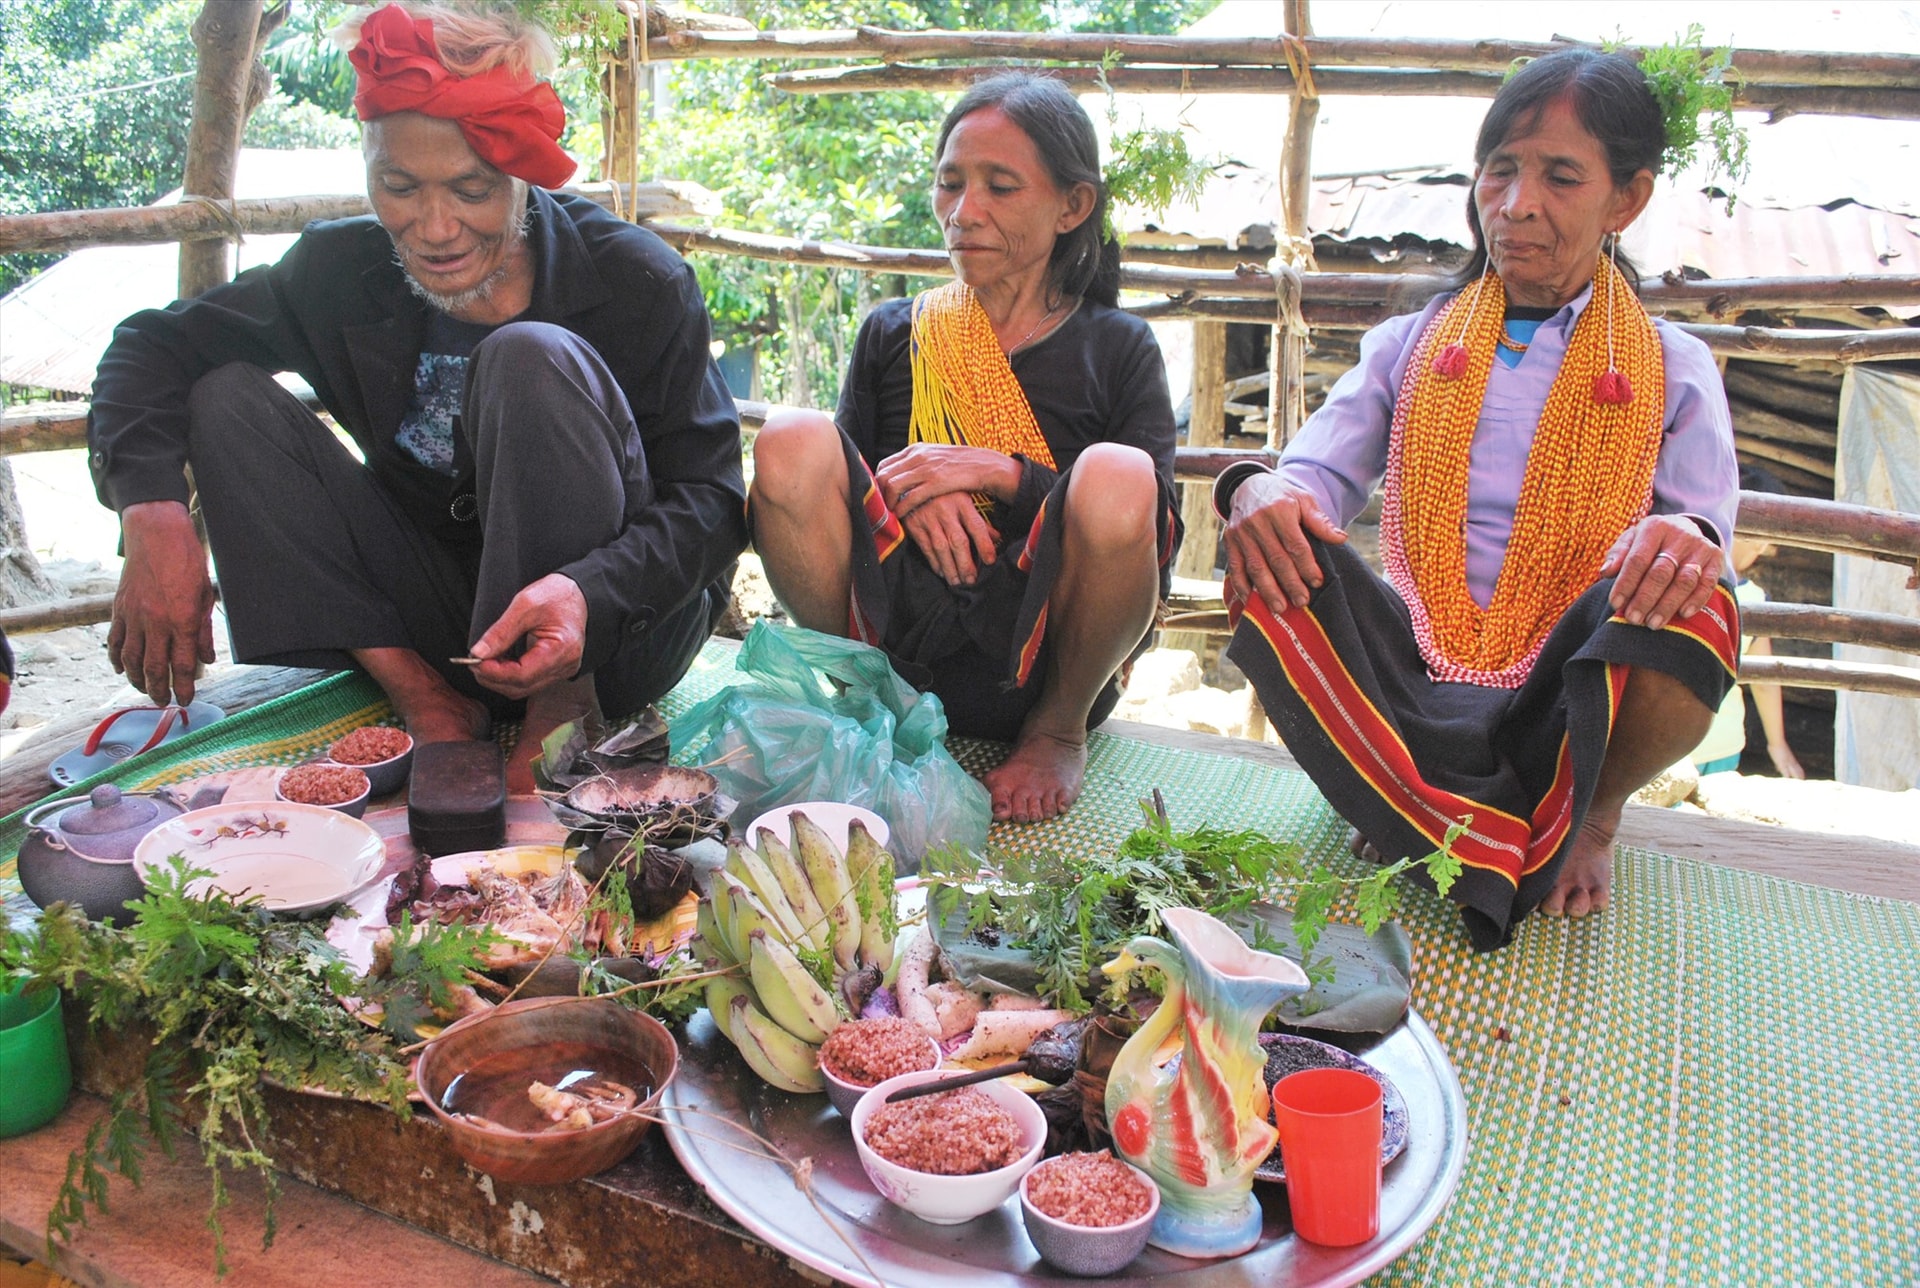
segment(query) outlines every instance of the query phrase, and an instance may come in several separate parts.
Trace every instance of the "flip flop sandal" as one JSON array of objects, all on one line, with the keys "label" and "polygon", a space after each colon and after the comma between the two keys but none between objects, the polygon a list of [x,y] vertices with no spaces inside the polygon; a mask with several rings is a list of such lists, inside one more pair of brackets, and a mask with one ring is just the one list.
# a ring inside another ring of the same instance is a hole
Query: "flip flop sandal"
[{"label": "flip flop sandal", "polygon": [[84,743],[59,757],[49,766],[49,776],[55,785],[64,788],[125,760],[223,718],[224,710],[204,701],[196,701],[184,708],[177,705],[129,707],[112,712],[96,726]]}]

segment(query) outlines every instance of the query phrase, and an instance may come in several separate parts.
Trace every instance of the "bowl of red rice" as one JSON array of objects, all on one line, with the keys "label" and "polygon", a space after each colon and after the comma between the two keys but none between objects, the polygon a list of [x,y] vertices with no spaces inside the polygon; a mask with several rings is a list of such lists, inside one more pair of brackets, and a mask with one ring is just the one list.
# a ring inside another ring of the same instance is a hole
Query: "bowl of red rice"
[{"label": "bowl of red rice", "polygon": [[284,802],[318,806],[336,810],[356,818],[363,816],[372,789],[367,774],[359,768],[321,761],[294,766],[285,770],[275,784],[275,796]]},{"label": "bowl of red rice", "polygon": [[357,728],[331,743],[327,758],[335,764],[354,767],[363,771],[370,781],[371,796],[383,796],[398,790],[409,775],[414,744],[413,739],[404,730],[389,726],[370,725]]},{"label": "bowl of red rice", "polygon": [[1144,1172],[1107,1152],[1061,1154],[1034,1167],[1022,1180],[1019,1191],[1027,1235],[1042,1258],[1060,1270],[1079,1276],[1111,1275],[1135,1259],[1145,1248],[1161,1203],[1158,1187]]},{"label": "bowl of red rice", "polygon": [[825,1079],[829,1101],[844,1116],[850,1117],[859,1099],[873,1086],[899,1074],[935,1069],[940,1063],[939,1044],[915,1023],[897,1016],[847,1021],[830,1032],[820,1051],[820,1068]]},{"label": "bowl of red rice", "polygon": [[1045,1116],[1034,1099],[1002,1080],[886,1104],[886,1097],[897,1089],[946,1076],[936,1069],[899,1075],[879,1083],[863,1095],[849,1117],[857,1153],[870,1182],[883,1197],[922,1220],[939,1225],[961,1224],[1003,1205],[1039,1158],[1047,1135]]}]

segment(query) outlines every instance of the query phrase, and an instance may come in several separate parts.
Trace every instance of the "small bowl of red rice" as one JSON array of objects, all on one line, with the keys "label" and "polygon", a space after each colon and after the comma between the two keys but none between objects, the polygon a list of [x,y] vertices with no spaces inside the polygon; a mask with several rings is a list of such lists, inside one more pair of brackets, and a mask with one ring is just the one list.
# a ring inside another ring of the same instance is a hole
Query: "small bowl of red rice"
[{"label": "small bowl of red rice", "polygon": [[364,814],[371,789],[368,775],[359,768],[320,761],[294,766],[284,771],[275,784],[275,796],[282,801],[330,808],[356,818]]},{"label": "small bowl of red rice", "polygon": [[911,1021],[896,1016],[847,1021],[835,1028],[821,1048],[819,1057],[830,1103],[844,1116],[848,1117],[867,1090],[890,1077],[934,1069],[941,1063],[938,1043]]},{"label": "small bowl of red rice", "polygon": [[384,796],[397,790],[409,777],[414,741],[404,730],[388,726],[369,725],[357,728],[331,743],[327,758],[335,764],[361,769],[369,779],[371,796]]},{"label": "small bowl of red rice", "polygon": [[1034,1099],[1001,1080],[886,1104],[886,1097],[897,1089],[948,1076],[937,1069],[890,1077],[867,1091],[855,1106],[850,1119],[857,1154],[870,1181],[884,1198],[924,1221],[939,1225],[957,1225],[1000,1207],[1011,1197],[1023,1176],[1039,1160],[1047,1135],[1045,1116]]},{"label": "small bowl of red rice", "polygon": [[1027,1235],[1042,1258],[1055,1267],[1072,1275],[1095,1277],[1111,1275],[1133,1261],[1145,1248],[1161,1203],[1158,1187],[1144,1172],[1106,1152],[1062,1154],[1035,1166],[1022,1180],[1019,1191]]}]

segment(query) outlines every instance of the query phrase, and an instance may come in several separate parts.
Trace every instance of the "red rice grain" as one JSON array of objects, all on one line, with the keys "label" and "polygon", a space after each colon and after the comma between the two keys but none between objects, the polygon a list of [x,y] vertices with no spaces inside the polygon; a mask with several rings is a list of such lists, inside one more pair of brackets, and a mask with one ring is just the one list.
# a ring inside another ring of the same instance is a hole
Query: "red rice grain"
[{"label": "red rice grain", "polygon": [[973,1087],[966,1087],[885,1105],[873,1113],[865,1125],[865,1143],[880,1157],[909,1170],[937,1175],[972,1175],[993,1171],[1016,1162],[1026,1150],[1017,1119],[990,1096]]},{"label": "red rice grain", "polygon": [[370,786],[367,776],[359,769],[335,765],[312,764],[292,767],[279,780],[279,793],[283,799],[296,803],[324,806],[341,804],[352,800],[368,791]]},{"label": "red rice grain", "polygon": [[1026,1179],[1026,1197],[1044,1215],[1069,1225],[1100,1228],[1121,1225],[1146,1215],[1153,1198],[1138,1175],[1106,1151],[1095,1153],[1064,1154],[1043,1162]]},{"label": "red rice grain", "polygon": [[373,764],[392,759],[407,751],[411,745],[411,738],[401,729],[382,726],[365,726],[354,730],[333,743],[329,752],[330,759],[340,764],[357,766]]},{"label": "red rice grain", "polygon": [[844,1022],[830,1033],[820,1051],[821,1065],[840,1080],[856,1086],[871,1087],[893,1076],[932,1068],[938,1062],[930,1038],[917,1024],[903,1018],[886,1017]]}]

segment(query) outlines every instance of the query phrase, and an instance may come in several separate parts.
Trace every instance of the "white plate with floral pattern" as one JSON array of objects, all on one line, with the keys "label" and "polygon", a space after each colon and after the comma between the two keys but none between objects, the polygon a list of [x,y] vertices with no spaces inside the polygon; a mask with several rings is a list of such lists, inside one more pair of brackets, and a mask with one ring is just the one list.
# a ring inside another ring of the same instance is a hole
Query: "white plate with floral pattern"
[{"label": "white plate with floral pattern", "polygon": [[376,832],[364,822],[329,808],[282,802],[252,802],[194,810],[167,821],[143,837],[134,850],[134,869],[148,883],[178,854],[192,867],[210,870],[213,876],[196,881],[188,889],[196,894],[213,887],[237,899],[257,896],[262,907],[283,915],[314,912],[337,904],[376,876],[385,861],[385,847]]}]

